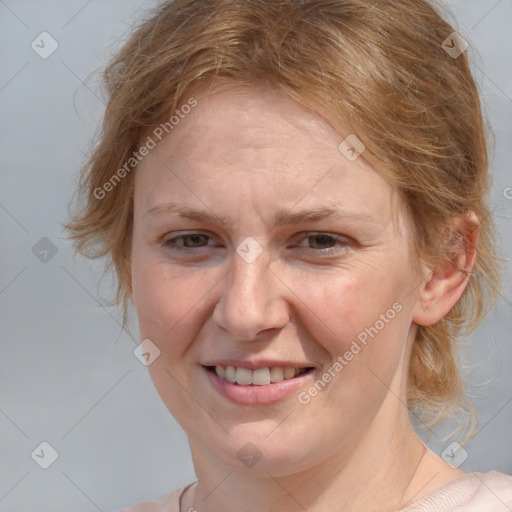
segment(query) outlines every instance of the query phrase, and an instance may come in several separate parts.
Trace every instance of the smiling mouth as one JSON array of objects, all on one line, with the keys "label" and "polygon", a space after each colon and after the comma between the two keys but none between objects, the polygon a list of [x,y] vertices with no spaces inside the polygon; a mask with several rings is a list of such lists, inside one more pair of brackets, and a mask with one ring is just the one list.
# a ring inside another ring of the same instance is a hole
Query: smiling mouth
[{"label": "smiling mouth", "polygon": [[281,382],[284,380],[290,380],[315,370],[311,367],[296,368],[292,367],[264,367],[253,370],[241,367],[227,366],[218,366],[204,366],[207,370],[215,374],[222,379],[234,384],[245,386],[261,386]]}]

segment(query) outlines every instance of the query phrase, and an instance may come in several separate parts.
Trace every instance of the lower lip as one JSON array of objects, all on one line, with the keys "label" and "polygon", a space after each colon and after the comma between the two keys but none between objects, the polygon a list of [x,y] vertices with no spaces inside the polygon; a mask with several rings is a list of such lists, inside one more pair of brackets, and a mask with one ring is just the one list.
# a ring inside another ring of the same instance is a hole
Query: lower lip
[{"label": "lower lip", "polygon": [[245,405],[253,405],[270,404],[286,398],[299,392],[300,388],[303,388],[312,377],[314,372],[312,371],[296,377],[267,385],[244,385],[234,384],[220,377],[215,373],[206,369],[205,367],[201,367],[206,374],[213,387],[223,396],[238,404]]}]

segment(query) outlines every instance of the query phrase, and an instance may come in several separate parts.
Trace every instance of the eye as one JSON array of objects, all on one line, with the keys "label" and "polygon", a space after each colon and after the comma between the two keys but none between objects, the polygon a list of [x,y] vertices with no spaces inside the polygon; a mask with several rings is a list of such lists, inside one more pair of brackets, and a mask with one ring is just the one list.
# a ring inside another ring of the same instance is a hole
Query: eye
[{"label": "eye", "polygon": [[208,235],[201,233],[191,233],[178,236],[164,240],[163,246],[173,251],[182,252],[187,252],[206,247],[208,244],[208,240],[213,240]]},{"label": "eye", "polygon": [[[302,239],[305,241],[309,241],[309,247],[323,253],[328,252],[336,252],[345,248],[351,245],[350,240],[344,237],[332,235],[325,233],[310,233]],[[304,247],[304,245],[299,244],[299,247]],[[338,247],[336,250],[336,245]]]},{"label": "eye", "polygon": [[[310,233],[303,237],[298,247],[309,249],[321,254],[338,252],[344,250],[351,245],[351,241],[345,237],[333,235],[326,233]],[[174,252],[183,252],[193,254],[204,252],[208,246],[213,247],[214,243],[208,243],[214,239],[203,233],[186,233],[170,238],[168,238],[161,243],[163,247]],[[308,243],[305,246],[303,242]]]}]

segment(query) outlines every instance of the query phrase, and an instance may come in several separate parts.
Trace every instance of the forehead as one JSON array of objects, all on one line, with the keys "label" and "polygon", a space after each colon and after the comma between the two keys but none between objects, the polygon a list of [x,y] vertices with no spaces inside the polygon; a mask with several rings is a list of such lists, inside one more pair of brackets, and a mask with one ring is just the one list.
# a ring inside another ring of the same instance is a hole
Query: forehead
[{"label": "forehead", "polygon": [[282,150],[291,145],[297,150],[307,141],[308,152],[314,149],[323,152],[333,144],[333,130],[318,114],[308,111],[286,96],[273,92],[264,92],[254,89],[238,88],[225,90],[199,96],[192,120],[198,137],[188,138],[186,149],[192,149],[201,144],[201,136],[220,143],[210,148],[212,152],[229,147],[239,149],[265,149],[278,148]]},{"label": "forehead", "polygon": [[136,195],[146,208],[168,201],[173,201],[180,195],[187,194],[181,184],[176,188],[177,179],[189,184],[198,197],[208,204],[216,204],[214,195],[228,197],[233,195],[233,187],[240,198],[249,195],[254,199],[258,190],[265,202],[288,208],[300,201],[302,206],[320,207],[322,202],[338,203],[346,209],[356,209],[377,219],[392,216],[396,220],[398,199],[391,186],[362,157],[350,162],[338,149],[339,144],[348,134],[337,133],[325,119],[283,95],[244,88],[206,92],[197,91],[191,96],[198,104],[187,114],[182,116],[171,132],[139,165],[136,175]]}]

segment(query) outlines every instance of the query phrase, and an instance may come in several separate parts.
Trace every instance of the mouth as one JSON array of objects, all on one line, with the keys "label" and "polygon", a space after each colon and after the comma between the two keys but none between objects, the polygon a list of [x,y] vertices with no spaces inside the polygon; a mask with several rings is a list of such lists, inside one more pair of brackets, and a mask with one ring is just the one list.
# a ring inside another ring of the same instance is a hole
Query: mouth
[{"label": "mouth", "polygon": [[204,366],[205,369],[212,373],[217,375],[220,379],[235,385],[244,386],[265,386],[274,384],[278,384],[286,380],[292,380],[314,371],[315,367],[302,367],[280,366],[264,367],[253,369],[237,366],[225,366],[217,365],[215,366]]},{"label": "mouth", "polygon": [[320,370],[319,366],[308,365],[309,362],[287,361],[272,359],[262,360],[228,359],[204,361],[200,366],[202,374],[206,378],[205,383],[225,399],[234,404],[246,406],[269,405],[292,399],[302,390],[311,385]]}]

